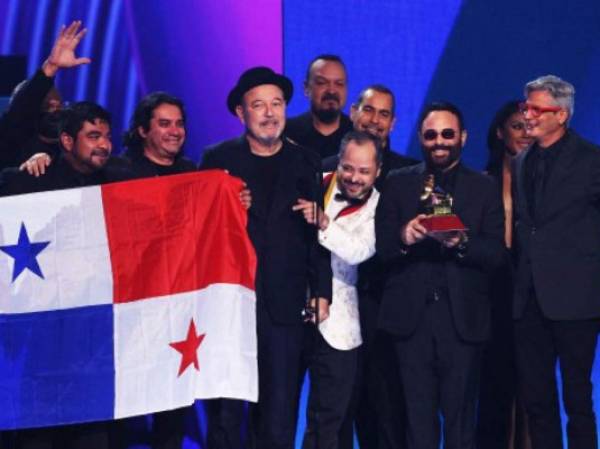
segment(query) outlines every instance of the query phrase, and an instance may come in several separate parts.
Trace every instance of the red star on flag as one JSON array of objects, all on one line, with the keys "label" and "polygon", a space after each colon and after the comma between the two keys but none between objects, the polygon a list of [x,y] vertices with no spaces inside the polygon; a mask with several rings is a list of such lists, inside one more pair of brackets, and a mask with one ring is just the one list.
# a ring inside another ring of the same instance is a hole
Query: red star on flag
[{"label": "red star on flag", "polygon": [[199,371],[199,365],[197,355],[197,350],[204,338],[206,334],[197,335],[196,331],[196,327],[193,319],[191,318],[186,339],[178,342],[170,343],[169,345],[176,350],[181,353],[182,357],[178,373],[178,377],[192,364],[194,365],[195,369]]}]

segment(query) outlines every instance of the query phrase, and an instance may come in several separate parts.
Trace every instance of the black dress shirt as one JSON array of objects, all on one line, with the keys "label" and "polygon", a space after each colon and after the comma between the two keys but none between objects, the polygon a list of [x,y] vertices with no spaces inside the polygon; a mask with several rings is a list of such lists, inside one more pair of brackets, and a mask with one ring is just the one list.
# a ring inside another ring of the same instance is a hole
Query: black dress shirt
[{"label": "black dress shirt", "polygon": [[197,170],[196,166],[194,162],[182,156],[177,156],[172,165],[161,165],[155,163],[138,151],[127,150],[123,157],[115,158],[113,163],[122,168],[131,172],[131,178],[145,178],[159,176],[173,175],[191,172]]},{"label": "black dress shirt", "polygon": [[[424,254],[426,252],[426,263],[431,273],[427,280],[429,294],[428,295],[428,300],[433,301],[448,298],[448,282],[446,272],[444,265],[446,261],[454,258],[454,251],[445,247],[435,239],[431,238],[427,238],[422,242]],[[434,175],[434,191],[436,192],[453,195],[459,164],[447,171],[441,171],[431,167],[426,167],[425,176]]]},{"label": "black dress shirt", "polygon": [[[542,148],[536,142],[532,147],[526,157],[525,164],[525,181],[524,185],[527,202],[531,216],[536,217],[535,211],[538,198],[535,198],[543,191],[558,156],[564,146],[567,139],[568,132],[556,142],[547,148]],[[536,189],[538,189],[538,195],[536,195]]]}]

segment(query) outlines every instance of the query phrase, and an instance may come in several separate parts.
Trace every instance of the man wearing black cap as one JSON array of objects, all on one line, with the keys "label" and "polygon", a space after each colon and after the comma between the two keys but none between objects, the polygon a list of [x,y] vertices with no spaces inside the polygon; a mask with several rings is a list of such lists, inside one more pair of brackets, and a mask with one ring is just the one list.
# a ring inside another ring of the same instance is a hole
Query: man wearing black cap
[{"label": "man wearing black cap", "polygon": [[[205,150],[200,169],[221,168],[243,179],[252,193],[252,205],[248,212],[248,232],[257,253],[258,263],[256,276],[259,402],[252,410],[252,435],[255,439],[255,447],[263,449],[290,449],[294,447],[297,401],[299,386],[304,333],[302,313],[307,299],[307,286],[310,286],[310,298],[319,298],[320,320],[327,319],[332,282],[329,255],[318,245],[315,228],[306,223],[301,213],[291,210],[299,198],[315,201],[320,187],[316,175],[320,168],[320,155],[301,147],[282,137],[285,121],[285,111],[293,90],[290,80],[265,67],[255,67],[244,72],[228,97],[227,104],[229,111],[238,117],[247,130],[241,137],[220,143]],[[209,422],[208,440],[210,448],[239,447],[239,421],[242,411],[241,404],[233,401],[216,401],[208,404]]]},{"label": "man wearing black cap", "polygon": [[323,54],[316,57],[309,63],[304,83],[304,92],[310,101],[310,111],[290,119],[287,124],[285,132],[286,136],[303,146],[310,148],[318,152],[322,158],[337,155],[343,136],[352,129],[352,123],[347,115],[342,112],[347,100],[347,77],[345,65],[338,55]]}]

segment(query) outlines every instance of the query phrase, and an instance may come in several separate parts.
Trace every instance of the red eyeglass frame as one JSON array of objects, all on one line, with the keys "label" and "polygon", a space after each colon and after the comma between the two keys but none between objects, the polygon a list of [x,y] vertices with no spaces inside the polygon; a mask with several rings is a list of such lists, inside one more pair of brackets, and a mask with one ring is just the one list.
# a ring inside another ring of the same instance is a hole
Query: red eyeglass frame
[{"label": "red eyeglass frame", "polygon": [[521,102],[518,106],[519,108],[519,112],[524,115],[528,111],[530,111],[533,117],[538,117],[547,112],[551,112],[556,113],[563,109],[562,107],[558,106],[552,106],[544,107],[532,105],[525,102]]}]

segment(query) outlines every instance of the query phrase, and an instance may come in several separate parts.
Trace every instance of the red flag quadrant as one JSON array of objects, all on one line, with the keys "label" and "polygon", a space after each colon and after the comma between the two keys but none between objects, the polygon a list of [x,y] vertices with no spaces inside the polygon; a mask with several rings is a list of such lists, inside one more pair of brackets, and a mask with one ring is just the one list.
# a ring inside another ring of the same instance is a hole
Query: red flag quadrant
[{"label": "red flag quadrant", "polygon": [[114,302],[119,303],[198,290],[214,283],[226,283],[242,285],[253,290],[256,265],[254,250],[245,230],[247,218],[239,199],[242,181],[218,170],[105,185],[101,187],[114,281]]},{"label": "red flag quadrant", "polygon": [[240,202],[241,181],[217,170],[211,171],[119,183],[101,187],[114,282],[115,414],[117,418],[189,405],[196,399],[227,397],[249,400],[257,400],[256,332],[254,283],[257,258],[246,231],[247,215]]}]

